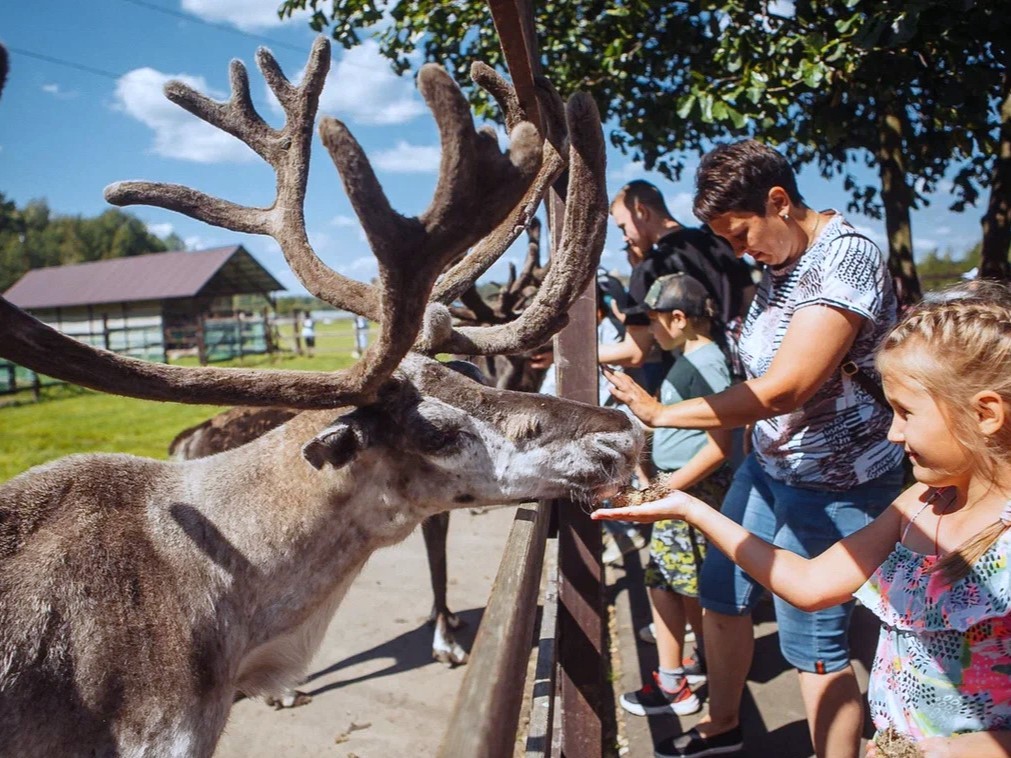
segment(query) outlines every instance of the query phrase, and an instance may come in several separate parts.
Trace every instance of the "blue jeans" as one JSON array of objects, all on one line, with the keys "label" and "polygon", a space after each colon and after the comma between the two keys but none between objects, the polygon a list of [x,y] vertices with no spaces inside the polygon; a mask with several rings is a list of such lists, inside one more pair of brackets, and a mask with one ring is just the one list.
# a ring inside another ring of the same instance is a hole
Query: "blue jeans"
[{"label": "blue jeans", "polygon": [[[788,485],[772,478],[764,471],[753,455],[749,455],[738,469],[723,504],[722,513],[755,535],[777,546],[809,558],[816,556],[838,541],[868,524],[890,504],[901,490],[903,475],[901,467],[843,493]],[[803,672],[829,673],[843,669],[849,664],[848,627],[854,601],[815,612],[801,611],[778,597],[774,597],[781,651],[788,662]],[[712,546],[703,564],[700,582],[700,597],[703,608],[727,615],[743,615],[751,612],[761,596],[762,586]]]}]

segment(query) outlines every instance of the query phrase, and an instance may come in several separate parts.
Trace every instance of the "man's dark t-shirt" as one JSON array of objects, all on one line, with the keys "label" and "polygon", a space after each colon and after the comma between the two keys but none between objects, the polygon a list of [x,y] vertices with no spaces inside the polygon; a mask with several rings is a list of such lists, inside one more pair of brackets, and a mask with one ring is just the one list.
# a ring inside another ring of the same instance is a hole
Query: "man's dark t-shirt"
[{"label": "man's dark t-shirt", "polygon": [[627,325],[648,325],[649,321],[642,303],[650,287],[661,276],[682,272],[700,281],[716,302],[718,316],[725,325],[741,315],[744,290],[753,285],[750,266],[735,257],[729,245],[720,237],[707,228],[679,227],[659,239],[648,252],[644,261],[633,268],[628,286],[628,306],[624,309]]}]

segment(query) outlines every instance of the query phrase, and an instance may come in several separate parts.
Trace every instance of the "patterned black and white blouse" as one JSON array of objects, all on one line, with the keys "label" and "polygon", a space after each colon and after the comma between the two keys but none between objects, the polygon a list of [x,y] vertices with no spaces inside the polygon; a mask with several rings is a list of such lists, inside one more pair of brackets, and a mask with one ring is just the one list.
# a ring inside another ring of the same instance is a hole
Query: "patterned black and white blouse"
[{"label": "patterned black and white blouse", "polygon": [[[853,360],[865,373],[877,379],[874,364],[874,349],[895,323],[897,302],[885,259],[879,248],[836,213],[809,249],[792,264],[778,269],[765,268],[738,344],[748,379],[761,376],[767,371],[782,342],[794,312],[810,306],[826,306],[855,313],[865,318],[855,341],[843,362]],[[771,477],[787,484],[841,492],[889,472],[902,460],[902,448],[886,440],[892,413],[864,391],[859,384],[836,368],[816,394],[794,411],[757,422],[753,430],[753,448],[761,465]]]}]

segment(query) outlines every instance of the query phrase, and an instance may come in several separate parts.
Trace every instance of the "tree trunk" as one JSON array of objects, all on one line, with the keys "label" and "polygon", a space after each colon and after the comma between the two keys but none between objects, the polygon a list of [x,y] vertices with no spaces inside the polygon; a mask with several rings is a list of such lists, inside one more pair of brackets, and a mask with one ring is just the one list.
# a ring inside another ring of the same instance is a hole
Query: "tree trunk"
[{"label": "tree trunk", "polygon": [[903,133],[902,122],[896,103],[887,104],[880,124],[878,149],[877,153],[882,191],[882,196],[889,247],[888,265],[892,275],[901,308],[914,304],[921,299],[921,290],[912,253],[910,211],[913,196],[907,183],[903,155]]},{"label": "tree trunk", "polygon": [[981,255],[980,276],[1007,281],[1011,278],[1011,266],[1008,259],[1011,242],[1011,73],[1005,72],[1003,79],[1004,98],[1000,112],[1000,126],[997,151],[993,169],[988,207],[982,219],[983,238]]}]

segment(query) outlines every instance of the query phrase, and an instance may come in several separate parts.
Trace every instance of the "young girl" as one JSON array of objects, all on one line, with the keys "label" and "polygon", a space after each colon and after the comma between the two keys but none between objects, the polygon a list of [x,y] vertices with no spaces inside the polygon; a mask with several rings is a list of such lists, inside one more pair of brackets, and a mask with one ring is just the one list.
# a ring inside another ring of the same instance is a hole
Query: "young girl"
[{"label": "young girl", "polygon": [[[654,526],[645,581],[651,601],[659,664],[653,683],[621,696],[620,703],[625,710],[637,716],[668,712],[687,714],[699,711],[700,703],[687,684],[701,682],[700,658],[693,663],[682,660],[686,621],[696,630],[702,629],[702,611],[698,599],[699,572],[705,552],[705,540],[694,528],[679,520],[662,520]],[[654,282],[643,301],[648,313],[650,331],[662,349],[682,352],[661,383],[660,402],[669,404],[722,391],[731,384],[730,370],[725,356],[712,337],[715,304],[700,281],[681,273],[661,277]],[[689,430],[656,428],[652,439],[652,462],[668,488],[684,490],[718,508],[731,478],[727,460],[731,444],[731,433],[726,430]]]},{"label": "young girl", "polygon": [[[646,522],[664,518],[682,519],[704,531],[712,543],[765,586],[798,608],[811,611],[846,601],[852,593],[881,618],[882,626],[868,694],[874,723],[879,734],[890,729],[914,739],[925,756],[1005,756],[1011,754],[1011,552],[1011,316],[1011,291],[996,282],[956,287],[911,311],[883,342],[876,359],[894,415],[888,438],[905,447],[918,483],[899,496],[874,522],[810,560],[774,547],[752,535],[704,503],[681,492],[641,506],[594,512],[594,518],[637,519]],[[867,755],[879,754],[872,742]]]}]

